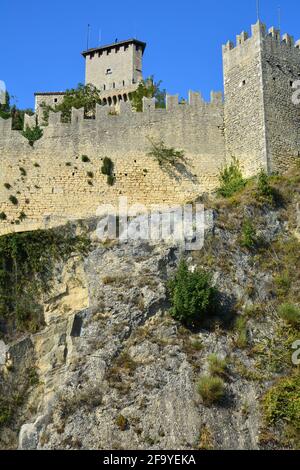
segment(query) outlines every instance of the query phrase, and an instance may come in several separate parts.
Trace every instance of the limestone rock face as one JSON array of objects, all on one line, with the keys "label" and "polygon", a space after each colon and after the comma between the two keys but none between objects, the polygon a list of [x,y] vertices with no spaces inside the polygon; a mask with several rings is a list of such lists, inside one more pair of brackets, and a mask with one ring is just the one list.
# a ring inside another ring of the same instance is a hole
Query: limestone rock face
[{"label": "limestone rock face", "polygon": [[[65,285],[68,275],[63,274],[58,295],[56,285],[53,290],[53,297],[47,300],[47,325],[44,330],[33,336],[39,373],[43,384],[43,396],[38,411],[44,413],[44,423],[37,426],[36,422],[23,424],[19,437],[19,449],[83,448],[94,449],[190,449],[197,448],[202,427],[210,429],[213,436],[213,445],[218,448],[239,449],[256,448],[259,428],[259,417],[256,386],[244,380],[235,378],[227,384],[229,400],[225,406],[209,409],[204,406],[196,390],[197,378],[207,366],[207,356],[214,352],[224,357],[230,352],[230,342],[224,337],[219,337],[213,333],[198,333],[189,338],[179,332],[180,326],[166,315],[167,304],[165,282],[177,264],[180,254],[176,247],[135,242],[108,248],[97,246],[84,261],[84,266],[75,268],[80,274],[80,283],[88,288],[88,306],[84,301],[79,309],[63,309],[68,295]],[[250,419],[243,417],[241,410],[241,400],[247,400],[252,411]],[[190,351],[192,341],[204,342],[203,351]]]},{"label": "limestone rock face", "polygon": [[[220,303],[224,309],[224,317],[210,329],[187,330],[169,316],[166,282],[173,273],[183,253],[176,245],[135,241],[118,244],[113,242],[98,243],[92,230],[93,247],[84,259],[72,258],[63,266],[58,266],[53,287],[43,300],[45,321],[45,326],[40,332],[23,338],[13,345],[0,342],[0,365],[2,373],[7,352],[11,354],[13,365],[19,372],[30,364],[37,371],[38,379],[31,388],[18,418],[20,432],[8,428],[0,434],[2,448],[17,447],[21,449],[210,449],[260,449],[263,424],[260,400],[264,392],[280,375],[272,370],[268,363],[260,362],[264,350],[268,351],[277,334],[278,317],[267,310],[257,317],[255,309],[272,301],[272,272],[254,260],[252,254],[238,245],[239,232],[224,227],[222,212],[208,230],[207,244],[201,252],[184,253],[191,270],[208,265],[218,288]],[[224,377],[226,396],[219,404],[207,407],[197,391],[197,383],[200,377],[209,373],[209,358],[211,354],[228,359],[228,368]],[[275,211],[270,211],[261,221],[259,231],[270,244],[279,235],[288,236],[289,226]],[[252,309],[254,316],[248,316],[247,339],[251,347],[238,346],[238,332],[231,328],[226,317],[233,304],[238,306],[240,315]]]}]

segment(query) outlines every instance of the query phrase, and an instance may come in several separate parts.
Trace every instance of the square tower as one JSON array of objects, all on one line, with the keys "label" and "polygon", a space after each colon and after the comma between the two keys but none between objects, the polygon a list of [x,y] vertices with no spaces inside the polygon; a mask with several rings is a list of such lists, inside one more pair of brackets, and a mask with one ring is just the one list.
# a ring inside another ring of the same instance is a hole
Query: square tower
[{"label": "square tower", "polygon": [[252,28],[251,38],[244,32],[237,36],[237,43],[235,48],[232,42],[228,42],[223,48],[224,85],[225,99],[224,117],[225,123],[226,156],[228,160],[233,156],[239,159],[244,170],[245,176],[252,176],[262,168],[269,172],[283,171],[300,156],[300,107],[294,104],[292,98],[294,92],[293,83],[300,78],[300,57],[299,40],[295,45],[292,37],[288,35],[280,36],[280,32],[274,28],[270,28],[267,33],[265,25],[259,21]]},{"label": "square tower", "polygon": [[129,40],[118,42],[104,46],[84,51],[82,54],[85,59],[86,63],[85,83],[94,85],[105,95],[112,95],[118,91],[123,90],[130,90],[134,91],[137,87],[138,83],[143,79],[142,70],[142,59],[146,44],[135,39],[129,39]]}]

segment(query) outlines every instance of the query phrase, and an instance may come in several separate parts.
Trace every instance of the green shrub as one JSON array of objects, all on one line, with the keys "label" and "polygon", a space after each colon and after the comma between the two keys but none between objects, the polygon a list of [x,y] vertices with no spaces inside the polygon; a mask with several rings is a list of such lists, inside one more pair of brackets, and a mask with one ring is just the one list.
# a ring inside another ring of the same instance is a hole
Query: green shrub
[{"label": "green shrub", "polygon": [[197,388],[198,392],[202,398],[205,405],[210,406],[215,403],[217,403],[221,401],[225,394],[225,390],[224,381],[220,377],[204,376],[198,381]]},{"label": "green shrub", "polygon": [[263,403],[264,415],[267,423],[273,425],[283,424],[285,433],[291,435],[294,446],[299,448],[300,442],[300,397],[299,393],[300,387],[300,374],[296,372],[293,376],[279,380],[266,394],[263,399]]},{"label": "green shrub", "polygon": [[215,299],[215,289],[212,285],[212,276],[211,274],[201,270],[197,270],[194,272],[190,272],[186,263],[183,259],[179,265],[178,269],[173,279],[168,282],[168,287],[172,306],[170,312],[173,318],[180,321],[185,324],[190,325],[199,322],[205,318],[212,309],[213,303]]},{"label": "green shrub", "polygon": [[113,168],[114,167],[113,163],[111,159],[107,157],[105,157],[103,161],[103,163],[101,169],[101,173],[104,175],[110,176],[112,174]]},{"label": "green shrub", "polygon": [[217,356],[218,355],[212,354],[208,357],[209,366],[209,370],[212,376],[216,376],[223,377],[227,375],[227,373],[228,363],[226,359],[222,359]]},{"label": "green shrub", "polygon": [[66,162],[66,166],[69,167],[73,166],[72,165],[72,163],[70,162]]},{"label": "green shrub", "polygon": [[13,414],[12,409],[12,408],[5,400],[0,398],[0,428],[3,424],[4,425],[10,421]]},{"label": "green shrub", "polygon": [[287,303],[283,303],[279,308],[278,312],[281,318],[289,324],[295,327],[300,327],[300,308],[293,304]]},{"label": "green shrub", "polygon": [[116,419],[116,425],[118,426],[121,431],[125,431],[127,429],[128,425],[128,421],[123,415],[119,415]]},{"label": "green shrub", "polygon": [[41,166],[37,163],[38,162],[34,163],[34,167],[38,168]]},{"label": "green shrub", "polygon": [[8,183],[4,183],[4,187],[9,190],[9,188],[10,190],[12,186]]},{"label": "green shrub", "polygon": [[263,170],[262,169],[258,177],[257,185],[258,195],[271,200],[273,199],[274,191],[274,187],[273,189],[269,182],[269,177],[267,173]]},{"label": "green shrub", "polygon": [[238,316],[235,322],[235,328],[237,335],[235,342],[238,348],[243,349],[247,347],[248,341],[248,335],[247,320],[248,319],[243,316],[239,315],[241,316]]},{"label": "green shrub", "polygon": [[115,179],[113,175],[114,165],[111,159],[107,157],[105,157],[101,168],[101,172],[102,174],[107,176],[107,184],[110,186],[114,185]]},{"label": "green shrub", "polygon": [[171,147],[166,147],[163,141],[155,141],[149,138],[148,140],[150,141],[151,147],[150,151],[148,152],[148,156],[153,157],[161,166],[170,164],[174,165],[179,162],[184,161],[184,152],[180,150],[177,150]]},{"label": "green shrub", "polygon": [[289,272],[290,271],[286,270],[280,274],[275,277],[274,281],[277,288],[277,293],[279,296],[283,296],[287,295],[291,287],[292,282],[290,276]]},{"label": "green shrub", "polygon": [[238,160],[235,158],[233,158],[231,163],[224,168],[221,172],[219,178],[220,186],[217,192],[218,195],[227,198],[233,196],[237,192],[244,188],[246,184],[246,182],[243,178],[240,168]]},{"label": "green shrub", "polygon": [[107,178],[107,183],[109,186],[113,186],[115,181],[115,178],[111,175],[110,174]]},{"label": "green shrub", "polygon": [[31,128],[27,125],[25,131],[21,132],[24,137],[28,139],[30,145],[33,146],[36,141],[40,139],[43,135],[43,130],[38,126]]},{"label": "green shrub", "polygon": [[7,219],[7,217],[5,213],[3,212],[1,212],[0,215],[0,220],[3,221]]},{"label": "green shrub", "polygon": [[10,202],[14,205],[18,205],[18,200],[15,196],[11,195],[9,197]]},{"label": "green shrub", "polygon": [[26,170],[22,167],[19,168],[19,169],[22,176],[26,176],[27,174]]},{"label": "green shrub", "polygon": [[242,226],[242,235],[240,241],[241,246],[249,249],[254,248],[257,242],[256,231],[250,219],[246,219],[248,220],[245,220]]},{"label": "green shrub", "polygon": [[90,160],[88,156],[87,155],[83,155],[82,154],[81,159],[83,163],[87,163],[91,161]]},{"label": "green shrub", "polygon": [[88,171],[87,174],[88,178],[92,179],[93,177],[94,179],[94,173],[92,171]]}]

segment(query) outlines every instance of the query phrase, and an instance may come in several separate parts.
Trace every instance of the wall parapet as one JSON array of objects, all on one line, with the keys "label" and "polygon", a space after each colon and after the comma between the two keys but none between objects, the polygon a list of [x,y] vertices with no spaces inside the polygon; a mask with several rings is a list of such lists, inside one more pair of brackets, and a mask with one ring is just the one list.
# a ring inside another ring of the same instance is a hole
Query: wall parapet
[{"label": "wall parapet", "polygon": [[[114,120],[126,118],[126,125],[130,126],[132,120],[136,124],[140,120],[143,124],[145,117],[156,120],[156,118],[164,116],[169,117],[173,114],[180,116],[178,119],[184,119],[185,113],[190,111],[202,113],[211,111],[213,112],[219,107],[222,113],[223,107],[223,96],[222,92],[211,92],[210,101],[206,102],[203,98],[200,92],[195,92],[190,90],[188,94],[188,102],[179,102],[179,94],[166,96],[166,109],[155,109],[155,99],[143,98],[143,112],[135,112],[132,108],[130,102],[121,102],[115,107],[104,106],[97,104],[94,118],[86,118],[83,108],[79,109],[72,108],[71,114],[71,118],[69,123],[62,122],[62,113],[49,111],[48,124],[44,125],[43,121],[39,121],[38,114],[29,115],[25,114],[24,125],[24,131],[28,125],[32,129],[37,123],[47,132],[48,127],[52,134],[56,128],[65,128],[69,125],[73,127],[93,122],[97,125],[98,124],[103,128],[106,124],[109,129],[113,124]],[[12,130],[12,119],[0,119],[0,140],[6,139],[20,132]]]},{"label": "wall parapet", "polygon": [[225,45],[222,46],[224,56],[231,51],[239,48],[249,41],[253,40],[260,38],[264,39],[268,39],[268,38],[278,45],[284,47],[288,47],[292,49],[300,50],[300,39],[295,42],[294,37],[286,33],[281,36],[281,31],[273,26],[268,29],[268,32],[266,25],[259,20],[256,24],[251,26],[251,35],[244,31],[240,34],[236,36],[236,45],[232,41],[228,41]]}]

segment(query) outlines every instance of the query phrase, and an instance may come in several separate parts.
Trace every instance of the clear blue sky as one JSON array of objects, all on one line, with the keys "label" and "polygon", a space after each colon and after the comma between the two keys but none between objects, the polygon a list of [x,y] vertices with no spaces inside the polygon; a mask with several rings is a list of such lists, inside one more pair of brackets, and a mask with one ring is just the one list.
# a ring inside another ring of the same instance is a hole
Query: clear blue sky
[{"label": "clear blue sky", "polygon": [[[0,79],[5,81],[8,89],[17,99],[18,107],[34,107],[33,92],[38,91],[58,91],[75,86],[84,80],[84,60],[79,53],[86,48],[87,24],[91,24],[90,48],[98,45],[99,29],[102,29],[102,44],[135,36],[139,39],[148,42],[144,58],[144,76],[154,74],[156,78],[163,81],[163,85],[169,93],[177,93],[186,97],[188,89],[200,90],[207,99],[211,89],[222,90],[222,64],[221,45],[229,39],[235,40],[235,36],[245,29],[250,31],[250,25],[256,22],[256,0],[206,0],[113,0],[109,1],[95,0],[54,0],[50,1],[32,0],[1,0],[0,9],[0,42],[1,48]],[[294,35],[296,39],[300,38],[300,0],[260,0],[261,8],[261,19],[269,26],[278,26],[278,6],[281,2],[281,17],[282,31]]]}]

